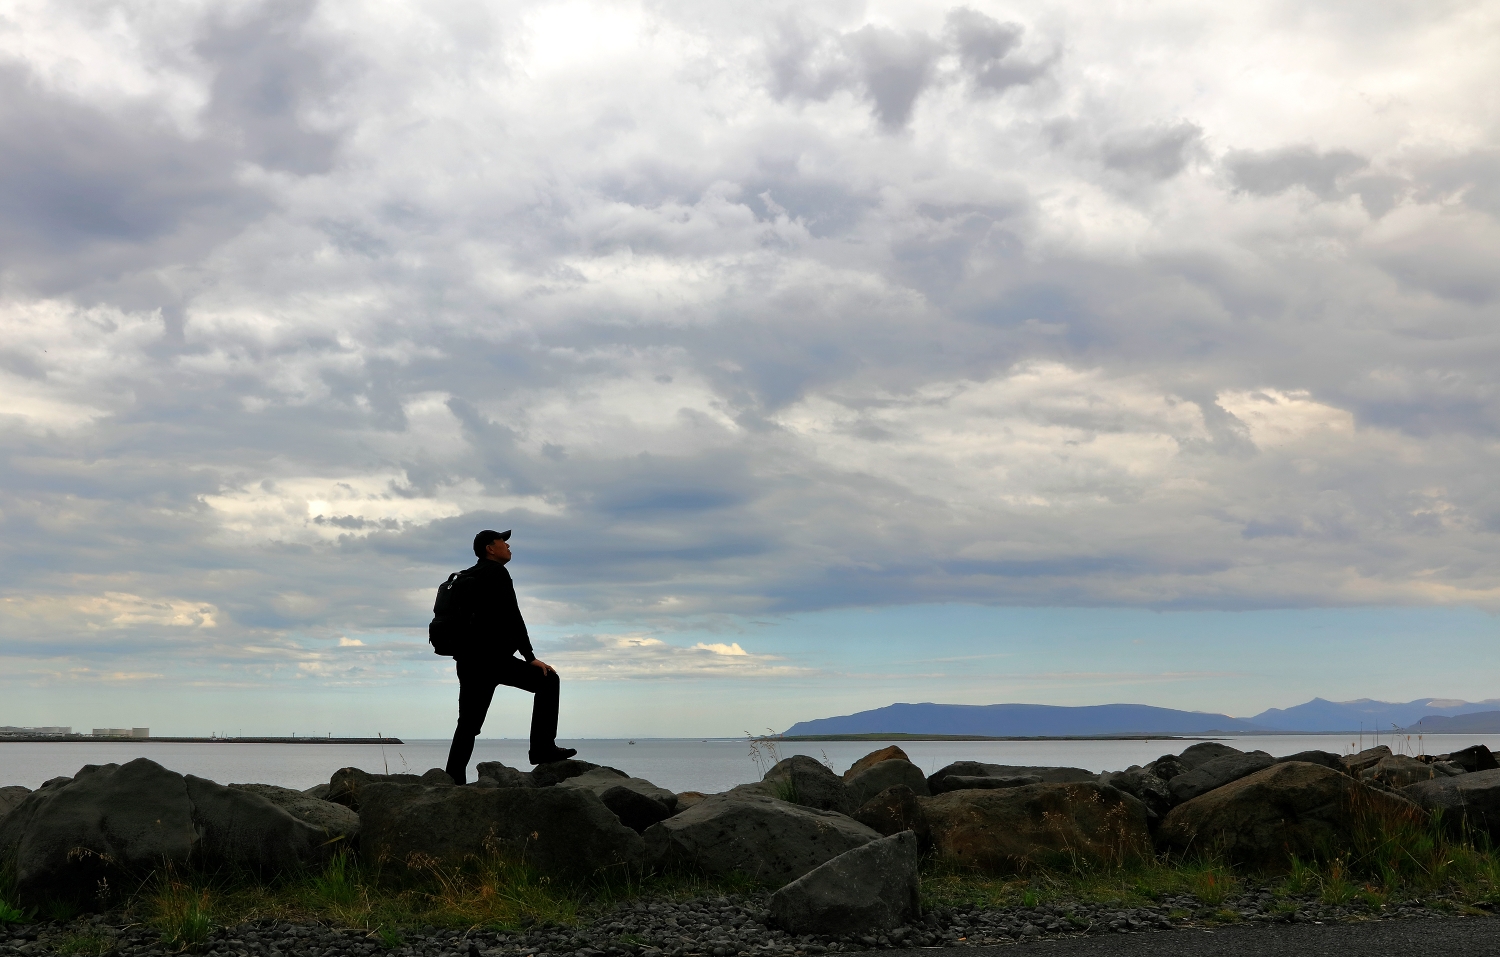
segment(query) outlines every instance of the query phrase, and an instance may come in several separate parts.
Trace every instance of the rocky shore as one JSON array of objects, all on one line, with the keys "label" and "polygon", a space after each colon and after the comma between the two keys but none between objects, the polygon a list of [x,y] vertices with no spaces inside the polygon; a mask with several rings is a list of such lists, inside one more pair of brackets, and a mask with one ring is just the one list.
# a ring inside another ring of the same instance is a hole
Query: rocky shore
[{"label": "rocky shore", "polygon": [[[544,880],[581,888],[600,878],[676,872],[766,888],[760,895],[689,900],[637,898],[582,926],[461,934],[433,928],[369,931],[273,922],[215,929],[196,949],[222,957],[363,954],[379,949],[434,955],[624,957],[795,955],[897,947],[932,947],[1064,935],[1131,932],[1226,921],[1316,921],[1436,917],[1454,910],[1440,901],[1371,905],[1350,894],[1343,905],[1273,892],[1263,883],[1211,904],[1178,893],[1135,908],[1053,899],[1043,907],[920,907],[920,870],[1013,876],[1059,867],[1109,870],[1167,855],[1179,861],[1205,852],[1249,875],[1281,873],[1293,862],[1348,857],[1377,830],[1430,833],[1434,819],[1454,837],[1500,838],[1500,765],[1482,745],[1434,758],[1394,755],[1386,747],[1346,756],[1311,751],[1283,757],[1206,742],[1120,772],[957,762],[925,777],[896,746],[871,753],[841,774],[804,755],[780,761],[760,781],[719,794],[675,793],[616,769],[568,760],[527,771],[481,763],[477,782],[460,788],[437,769],[424,775],[374,775],[347,767],[307,793],[259,784],[228,785],[177,774],[148,760],[88,767],[37,789],[0,788],[0,855],[13,867],[14,905],[35,911],[64,900],[70,907],[119,914],[120,889],[164,866],[225,868],[261,879],[316,872],[340,855],[398,873],[469,868],[482,858],[518,860]],[[0,925],[0,953],[155,954],[172,949],[149,929],[106,916],[59,923]]]}]

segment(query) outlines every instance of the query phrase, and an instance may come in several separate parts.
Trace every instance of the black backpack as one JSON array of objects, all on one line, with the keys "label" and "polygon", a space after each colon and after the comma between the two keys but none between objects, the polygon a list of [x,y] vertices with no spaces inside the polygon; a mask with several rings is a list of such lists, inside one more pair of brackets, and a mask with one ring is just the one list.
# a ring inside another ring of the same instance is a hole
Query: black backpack
[{"label": "black backpack", "polygon": [[474,612],[472,599],[475,576],[472,569],[465,569],[454,573],[438,587],[434,608],[434,617],[429,626],[429,641],[437,655],[455,657],[467,650],[472,637]]}]

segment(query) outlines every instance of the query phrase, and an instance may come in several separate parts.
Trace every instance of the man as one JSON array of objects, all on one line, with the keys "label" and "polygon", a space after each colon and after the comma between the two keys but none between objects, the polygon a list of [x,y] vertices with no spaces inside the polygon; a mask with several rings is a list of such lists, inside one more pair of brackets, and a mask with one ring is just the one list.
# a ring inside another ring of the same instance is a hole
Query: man
[{"label": "man", "polygon": [[562,760],[576,755],[576,750],[555,745],[559,706],[560,680],[554,668],[535,657],[506,565],[513,556],[508,542],[512,531],[499,532],[486,529],[474,536],[473,549],[478,561],[469,571],[474,578],[466,585],[466,602],[473,611],[474,631],[467,651],[455,657],[459,682],[459,716],[445,771],[457,784],[463,785],[476,738],[481,729],[496,687],[502,684],[534,693],[529,759],[533,765]]}]

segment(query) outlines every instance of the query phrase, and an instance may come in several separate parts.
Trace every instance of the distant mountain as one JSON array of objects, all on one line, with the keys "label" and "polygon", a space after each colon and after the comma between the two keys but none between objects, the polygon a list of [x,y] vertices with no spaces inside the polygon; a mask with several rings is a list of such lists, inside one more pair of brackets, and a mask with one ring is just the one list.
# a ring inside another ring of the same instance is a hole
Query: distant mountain
[{"label": "distant mountain", "polygon": [[1024,704],[965,705],[924,703],[918,704],[901,703],[852,715],[799,722],[783,733],[789,736],[804,736],[887,733],[936,735],[1021,736],[1075,736],[1121,734],[1198,734],[1212,732],[1252,732],[1266,729],[1251,722],[1219,714],[1192,712],[1132,704],[1071,707]]},{"label": "distant mountain", "polygon": [[1447,717],[1495,710],[1500,700],[1490,700],[1476,703],[1445,699],[1423,698],[1403,703],[1386,702],[1364,699],[1337,703],[1316,697],[1309,702],[1286,709],[1270,709],[1245,720],[1258,726],[1285,731],[1338,733],[1376,730],[1389,731],[1395,728],[1406,728],[1429,716]]},{"label": "distant mountain", "polygon": [[1443,733],[1488,734],[1500,733],[1500,711],[1485,711],[1453,716],[1428,715],[1415,724],[1403,729],[1408,733]]}]

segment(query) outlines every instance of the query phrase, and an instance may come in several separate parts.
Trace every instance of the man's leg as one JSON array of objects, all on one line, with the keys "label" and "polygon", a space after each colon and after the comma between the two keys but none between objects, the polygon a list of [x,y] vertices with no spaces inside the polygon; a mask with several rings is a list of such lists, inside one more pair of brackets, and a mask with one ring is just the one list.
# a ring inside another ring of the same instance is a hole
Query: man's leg
[{"label": "man's leg", "polygon": [[545,673],[535,665],[512,658],[501,663],[497,676],[500,683],[532,692],[534,697],[530,736],[530,748],[533,753],[538,754],[554,750],[558,719],[560,695],[560,681],[556,673]]},{"label": "man's leg", "polygon": [[479,663],[458,660],[457,673],[460,685],[459,700],[459,716],[445,770],[458,786],[465,784],[467,767],[472,755],[476,737],[480,733],[498,681],[494,669]]}]

